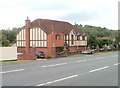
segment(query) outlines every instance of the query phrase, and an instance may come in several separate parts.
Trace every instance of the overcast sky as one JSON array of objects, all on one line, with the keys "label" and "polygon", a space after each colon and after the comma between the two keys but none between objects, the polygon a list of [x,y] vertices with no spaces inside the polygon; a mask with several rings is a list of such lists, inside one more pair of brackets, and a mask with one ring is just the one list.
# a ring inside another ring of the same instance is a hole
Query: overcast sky
[{"label": "overcast sky", "polygon": [[88,24],[87,25],[99,26],[104,27],[111,29],[117,30],[118,28],[118,1],[120,0],[0,0],[0,29],[16,27],[20,27],[24,26],[25,22],[25,20],[27,17],[28,16],[31,21],[32,21],[38,18],[47,19],[58,20],[62,21],[66,21],[73,24],[75,23],[84,25]]}]

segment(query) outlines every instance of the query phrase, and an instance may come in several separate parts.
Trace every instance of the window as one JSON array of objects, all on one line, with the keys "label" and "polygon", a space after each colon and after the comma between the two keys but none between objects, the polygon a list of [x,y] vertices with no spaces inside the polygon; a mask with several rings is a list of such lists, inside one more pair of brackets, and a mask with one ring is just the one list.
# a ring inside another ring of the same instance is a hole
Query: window
[{"label": "window", "polygon": [[71,45],[73,45],[73,35],[71,35]]},{"label": "window", "polygon": [[56,40],[60,40],[60,35],[56,35]]},{"label": "window", "polygon": [[77,36],[77,40],[80,40],[80,36]]},{"label": "window", "polygon": [[67,39],[67,35],[65,35],[65,40],[64,38],[65,42]]},{"label": "window", "polygon": [[82,36],[82,40],[85,40],[85,36]]}]

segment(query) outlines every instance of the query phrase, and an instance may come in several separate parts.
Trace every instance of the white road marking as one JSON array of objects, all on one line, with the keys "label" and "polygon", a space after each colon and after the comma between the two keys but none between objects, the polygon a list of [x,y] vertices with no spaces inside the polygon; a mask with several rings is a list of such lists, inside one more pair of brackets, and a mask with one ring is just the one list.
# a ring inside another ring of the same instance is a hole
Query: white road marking
[{"label": "white road marking", "polygon": [[71,75],[73,76],[66,77],[52,81],[51,81],[37,85],[38,86],[43,86],[49,84],[50,84],[61,81],[75,77],[79,76],[77,75]]},{"label": "white road marking", "polygon": [[79,61],[75,61],[78,62],[84,62],[88,60],[81,60]]},{"label": "white road marking", "polygon": [[49,67],[61,65],[68,64],[66,63],[58,63],[60,64],[55,64],[51,65],[41,66],[42,67]]},{"label": "white road marking", "polygon": [[55,64],[57,65],[61,65],[66,64],[68,63],[61,63],[59,64]]},{"label": "white road marking", "polygon": [[84,55],[87,56],[94,56],[92,55]]},{"label": "white road marking", "polygon": [[[78,63],[83,62],[96,60],[105,59],[106,58],[107,59],[109,57],[105,58],[107,57],[100,57],[98,58],[88,59],[76,61],[74,62],[68,62],[71,63],[76,63],[77,62]],[[42,66],[40,67],[50,67],[62,65],[67,64],[69,63],[58,63],[60,64],[55,64]],[[118,55],[113,55],[115,56],[109,56],[110,57],[114,57]]]},{"label": "white road marking", "polygon": [[118,57],[118,55],[114,55],[112,56],[108,56],[111,57]]},{"label": "white road marking", "polygon": [[59,58],[62,59],[69,59],[67,58]]},{"label": "white road marking", "polygon": [[117,64],[113,64],[116,65],[120,64],[120,63],[115,63]]},{"label": "white road marking", "polygon": [[97,60],[105,58],[103,57],[101,58],[89,59],[77,61],[75,62],[81,62],[90,61]]},{"label": "white road marking", "polygon": [[[107,57],[108,58],[104,57],[100,57],[100,58],[89,59],[78,61],[75,62],[82,62],[95,60],[105,59],[103,58],[110,59]],[[119,55],[115,55],[113,56],[108,56],[110,57],[114,57]],[[115,63],[117,64],[113,64],[116,65],[120,64],[120,63]]]},{"label": "white road marking", "polygon": [[102,58],[97,58],[97,60],[104,59]]},{"label": "white road marking", "polygon": [[105,67],[100,68],[89,71],[89,72],[93,72],[101,70],[108,68],[109,68],[109,66],[105,66]]},{"label": "white road marking", "polygon": [[0,72],[0,74],[12,72],[23,71],[25,69],[16,69],[18,70],[14,70],[8,71]]}]

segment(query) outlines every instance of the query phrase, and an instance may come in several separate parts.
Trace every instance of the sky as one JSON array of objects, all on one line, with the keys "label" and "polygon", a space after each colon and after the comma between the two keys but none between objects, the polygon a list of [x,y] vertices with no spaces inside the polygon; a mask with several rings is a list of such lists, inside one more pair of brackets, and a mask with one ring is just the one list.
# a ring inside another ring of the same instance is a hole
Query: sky
[{"label": "sky", "polygon": [[4,29],[16,27],[21,27],[25,25],[25,21],[27,17],[28,16],[31,21],[35,21],[34,20],[39,18],[44,19],[49,19],[54,20],[65,21],[70,23],[73,24],[77,23],[78,24],[87,25],[91,25],[96,26],[105,27],[109,29],[116,30],[118,29],[118,4],[119,0],[0,0],[0,29]]}]

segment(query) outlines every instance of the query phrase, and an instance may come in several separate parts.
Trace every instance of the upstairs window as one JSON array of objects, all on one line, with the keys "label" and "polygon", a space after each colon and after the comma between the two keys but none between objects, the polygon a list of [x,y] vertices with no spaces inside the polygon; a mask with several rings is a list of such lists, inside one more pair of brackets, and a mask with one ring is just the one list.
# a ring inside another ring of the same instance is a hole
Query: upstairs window
[{"label": "upstairs window", "polygon": [[73,45],[73,39],[74,39],[73,35],[71,35],[71,45]]},{"label": "upstairs window", "polygon": [[85,36],[82,36],[82,40],[85,40]]},{"label": "upstairs window", "polygon": [[80,40],[80,36],[77,36],[77,40]]},{"label": "upstairs window", "polygon": [[56,40],[60,40],[60,35],[56,35]]}]

